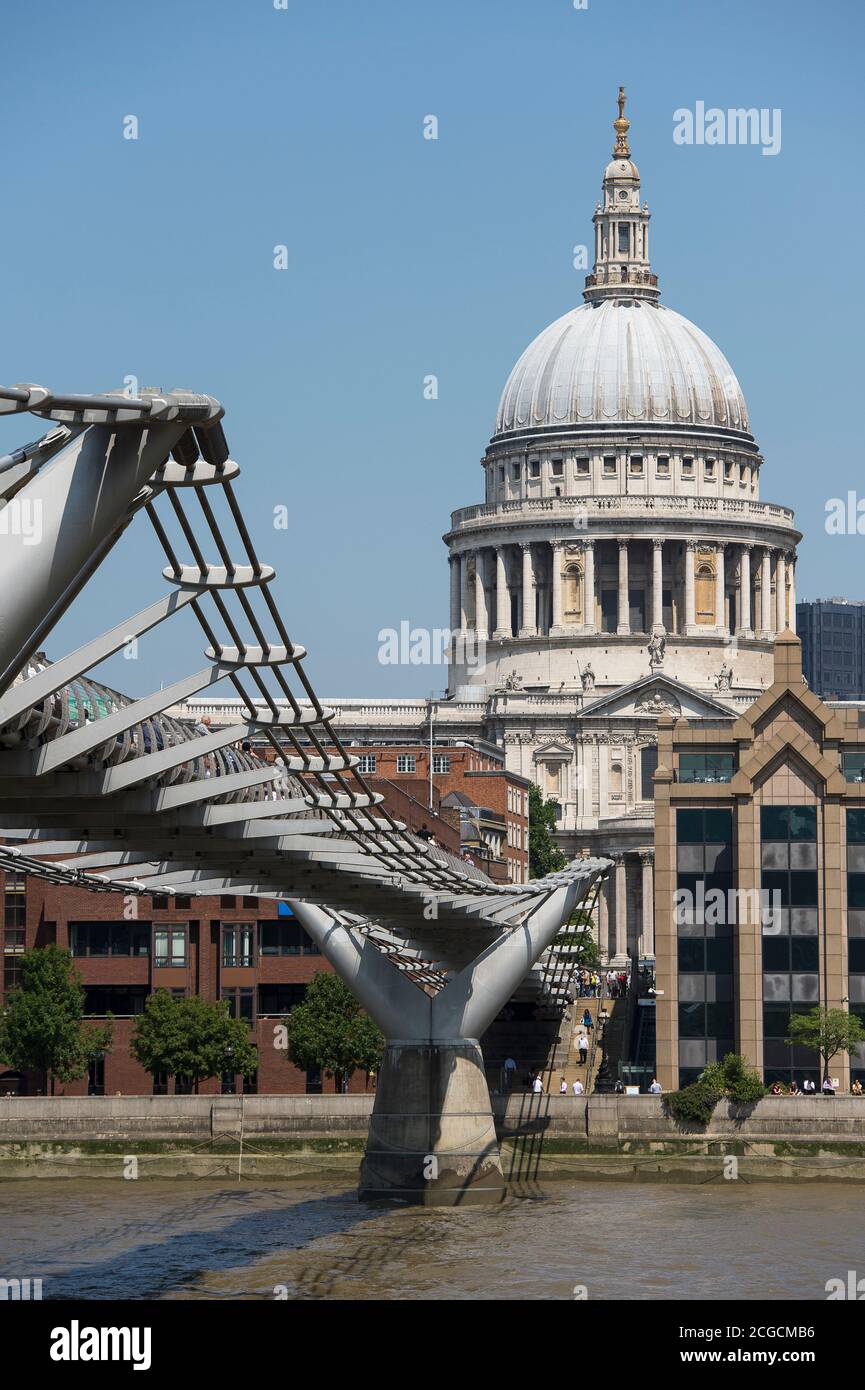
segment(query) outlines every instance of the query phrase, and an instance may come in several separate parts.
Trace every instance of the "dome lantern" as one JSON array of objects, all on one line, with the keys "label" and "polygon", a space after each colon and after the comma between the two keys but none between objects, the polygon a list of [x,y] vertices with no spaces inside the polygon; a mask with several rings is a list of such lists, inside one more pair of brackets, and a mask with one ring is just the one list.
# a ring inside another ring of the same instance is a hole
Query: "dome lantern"
[{"label": "dome lantern", "polygon": [[647,204],[640,205],[640,182],[638,169],[631,159],[628,137],[630,123],[624,115],[625,89],[620,86],[618,100],[619,117],[613,122],[616,137],[612,160],[605,170],[603,182],[603,204],[597,206],[593,219],[595,230],[595,262],[592,273],[586,277],[585,299],[591,304],[611,298],[641,299],[653,302],[659,298],[658,279],[651,271],[648,253],[648,225],[650,218]]}]

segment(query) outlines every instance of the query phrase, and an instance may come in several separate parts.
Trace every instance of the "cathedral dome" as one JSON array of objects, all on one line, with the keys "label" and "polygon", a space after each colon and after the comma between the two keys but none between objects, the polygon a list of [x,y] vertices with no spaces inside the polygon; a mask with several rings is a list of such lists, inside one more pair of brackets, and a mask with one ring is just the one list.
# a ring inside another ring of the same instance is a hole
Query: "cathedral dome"
[{"label": "cathedral dome", "polygon": [[496,436],[510,432],[588,424],[634,424],[700,427],[750,433],[746,402],[731,365],[711,339],[685,317],[664,306],[646,301],[605,298],[578,306],[546,328],[527,348],[512,370],[500,400],[495,427]]}]

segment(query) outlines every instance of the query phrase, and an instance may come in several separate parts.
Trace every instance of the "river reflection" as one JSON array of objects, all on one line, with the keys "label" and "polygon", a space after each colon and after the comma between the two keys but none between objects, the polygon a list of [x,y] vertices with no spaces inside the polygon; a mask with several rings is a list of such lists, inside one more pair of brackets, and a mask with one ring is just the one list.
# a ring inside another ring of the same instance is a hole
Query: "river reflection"
[{"label": "river reflection", "polygon": [[45,1299],[450,1299],[573,1299],[575,1285],[585,1285],[589,1299],[824,1299],[826,1280],[865,1269],[865,1187],[832,1185],[778,1185],[717,1182],[694,1186],[611,1183],[560,1183],[489,1210],[431,1210],[361,1206],[349,1189],[276,1183],[39,1181],[9,1183],[0,1188],[0,1277],[42,1277]]}]

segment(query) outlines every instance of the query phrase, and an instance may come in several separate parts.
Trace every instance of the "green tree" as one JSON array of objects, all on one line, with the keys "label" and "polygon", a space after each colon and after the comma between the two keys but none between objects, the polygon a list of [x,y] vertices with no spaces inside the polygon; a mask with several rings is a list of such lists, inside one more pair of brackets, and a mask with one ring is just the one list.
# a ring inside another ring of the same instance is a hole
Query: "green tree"
[{"label": "green tree", "polygon": [[538,878],[564,868],[567,862],[565,855],[556,847],[553,836],[556,824],[555,803],[551,801],[545,802],[538,787],[532,783],[529,790],[529,870],[531,878]]},{"label": "green tree", "polygon": [[594,924],[591,913],[579,908],[571,917],[555,939],[554,946],[564,946],[578,949],[579,953],[573,963],[576,968],[598,969],[601,964],[600,950],[594,936]]},{"label": "green tree", "polygon": [[231,1018],[227,1003],[206,1001],[197,996],[177,997],[162,988],[147,998],[144,1011],[138,1018],[130,1043],[130,1052],[149,1073],[188,1077],[194,1082],[196,1091],[201,1080],[228,1072],[251,1076],[257,1069],[258,1055],[249,1038],[249,1026],[244,1020]]},{"label": "green tree", "polygon": [[304,1071],[318,1066],[336,1078],[337,1087],[341,1089],[344,1078],[359,1068],[369,1071],[380,1069],[385,1039],[370,1017],[364,1012],[352,993],[337,975],[319,970],[310,982],[303,1002],[292,1010],[287,1021],[287,1058]]},{"label": "green tree", "polygon": [[743,1105],[752,1104],[765,1095],[765,1087],[757,1070],[749,1065],[740,1054],[729,1053],[719,1062],[709,1064],[695,1082],[664,1097],[665,1108],[680,1125],[705,1128],[710,1123],[716,1104],[724,1098]]},{"label": "green tree", "polygon": [[710,1063],[701,1074],[700,1081],[705,1085],[715,1089],[723,1096],[738,1104],[750,1104],[766,1095],[766,1089],[758,1070],[750,1065],[741,1054],[727,1053],[720,1062]]},{"label": "green tree", "polygon": [[841,1051],[852,1053],[865,1039],[865,1029],[857,1017],[840,1008],[824,1008],[819,1006],[803,1014],[795,1014],[791,1017],[789,1031],[786,1041],[792,1045],[805,1047],[819,1053],[823,1064],[823,1075],[828,1074],[831,1061]]},{"label": "green tree", "polygon": [[21,957],[21,986],[11,991],[0,1019],[0,1055],[8,1065],[18,1070],[45,1072],[52,1095],[56,1081],[72,1082],[85,1075],[91,1061],[111,1047],[113,1030],[111,1017],[102,1026],[83,1022],[85,992],[69,951],[50,945],[25,952]]}]

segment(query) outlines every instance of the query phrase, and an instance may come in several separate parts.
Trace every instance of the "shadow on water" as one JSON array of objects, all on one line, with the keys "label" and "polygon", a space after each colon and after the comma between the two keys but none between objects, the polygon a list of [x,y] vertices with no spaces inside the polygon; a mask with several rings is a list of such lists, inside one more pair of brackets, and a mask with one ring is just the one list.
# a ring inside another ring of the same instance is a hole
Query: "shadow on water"
[{"label": "shadow on water", "polygon": [[[54,1300],[79,1299],[156,1299],[188,1288],[206,1274],[233,1269],[278,1253],[298,1250],[322,1237],[346,1235],[355,1227],[376,1218],[380,1213],[358,1204],[353,1191],[298,1201],[291,1200],[291,1189],[256,1191],[225,1189],[177,1207],[176,1200],[169,1197],[156,1220],[148,1215],[113,1226],[105,1238],[114,1246],[122,1242],[125,1247],[106,1259],[64,1264],[61,1243],[41,1257],[31,1255],[34,1275],[44,1277],[44,1298]],[[192,1230],[171,1230],[184,1215],[201,1223]],[[254,1209],[233,1216],[237,1206],[254,1205]],[[262,1208],[262,1197],[275,1199]]]}]

